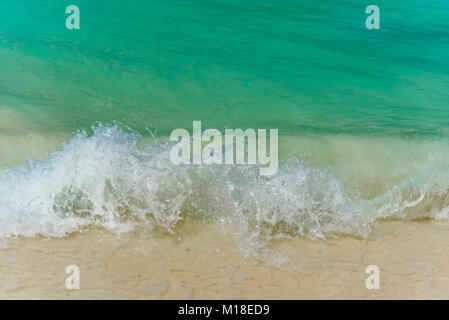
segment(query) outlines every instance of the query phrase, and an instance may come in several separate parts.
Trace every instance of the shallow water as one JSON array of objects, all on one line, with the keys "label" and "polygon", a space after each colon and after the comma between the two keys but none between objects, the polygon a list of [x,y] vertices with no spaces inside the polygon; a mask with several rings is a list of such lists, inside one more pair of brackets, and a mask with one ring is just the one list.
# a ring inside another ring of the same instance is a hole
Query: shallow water
[{"label": "shallow water", "polygon": [[[0,299],[28,298],[32,299],[243,299],[449,299],[448,240],[448,223],[416,222],[389,222],[381,225],[365,240],[349,237],[325,240],[293,239],[276,242],[272,247],[287,257],[288,264],[283,268],[265,263],[256,263],[245,258],[234,245],[232,234],[217,232],[217,228],[199,228],[193,233],[185,233],[179,239],[166,235],[154,235],[138,232],[118,239],[115,235],[101,230],[94,230],[62,239],[23,238],[11,248],[0,250]],[[80,290],[66,290],[65,283],[68,276],[65,272],[66,266],[74,264],[80,268]],[[364,268],[373,264],[380,267],[380,290],[369,290],[364,286],[368,275]]]},{"label": "shallow water", "polygon": [[190,128],[193,120],[201,120],[207,126],[216,128],[267,127],[279,128],[282,134],[315,133],[364,133],[383,132],[401,134],[412,133],[433,135],[447,131],[449,116],[447,111],[449,76],[449,67],[447,59],[449,21],[447,11],[449,5],[444,1],[413,0],[406,4],[396,1],[378,1],[382,17],[381,31],[369,31],[365,27],[367,1],[317,1],[290,0],[274,4],[270,1],[151,1],[134,1],[125,4],[121,1],[78,1],[82,18],[81,30],[69,31],[65,28],[65,2],[45,0],[37,2],[4,0],[0,5],[0,102],[1,108],[31,120],[34,129],[45,131],[64,131],[90,127],[96,121],[108,122],[117,120],[137,130],[148,127],[166,135],[175,128]]}]

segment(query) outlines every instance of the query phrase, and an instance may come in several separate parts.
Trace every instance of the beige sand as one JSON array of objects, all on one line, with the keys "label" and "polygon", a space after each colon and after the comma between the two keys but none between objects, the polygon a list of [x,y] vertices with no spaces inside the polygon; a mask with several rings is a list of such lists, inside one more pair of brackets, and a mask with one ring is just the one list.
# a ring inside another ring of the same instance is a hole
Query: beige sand
[{"label": "beige sand", "polygon": [[[124,236],[120,239],[113,235],[99,230],[80,233],[61,239],[21,239],[7,248],[0,250],[0,299],[30,298],[131,299],[335,299],[364,299],[449,298],[449,223],[425,221],[415,222],[390,222],[380,223],[367,240],[348,237],[324,240],[293,239],[280,241],[273,246],[285,255],[296,256],[294,269],[285,270],[246,258],[236,248],[236,241],[230,233],[217,232],[217,228],[196,228],[178,239],[170,235],[151,236],[141,233]],[[78,265],[81,275],[81,290],[68,291],[65,287],[65,267],[72,264]],[[374,264],[380,268],[381,290],[368,290],[365,285],[365,267]]]}]

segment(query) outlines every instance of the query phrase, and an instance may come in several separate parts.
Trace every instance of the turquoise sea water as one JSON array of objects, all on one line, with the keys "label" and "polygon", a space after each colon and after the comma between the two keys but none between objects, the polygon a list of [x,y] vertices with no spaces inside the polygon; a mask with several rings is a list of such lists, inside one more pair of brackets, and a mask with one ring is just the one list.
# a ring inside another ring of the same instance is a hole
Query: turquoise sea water
[{"label": "turquoise sea water", "polygon": [[[0,8],[0,161],[2,168],[18,166],[28,158],[49,153],[46,161],[31,160],[17,168],[4,170],[0,186],[0,236],[45,234],[61,235],[93,223],[116,228],[126,215],[134,215],[138,221],[172,228],[192,212],[263,226],[262,230],[279,230],[279,224],[290,225],[289,234],[320,236],[328,232],[366,234],[365,229],[375,218],[387,216],[445,218],[448,206],[449,124],[449,2],[440,0],[378,1],[351,0],[331,1],[286,0],[282,1],[216,0],[75,1],[81,12],[81,29],[69,31],[65,27],[67,1],[58,0],[1,0]],[[277,177],[265,180],[244,168],[176,168],[166,165],[166,145],[137,149],[134,144],[136,132],[148,137],[146,127],[163,137],[176,128],[192,128],[192,120],[201,120],[204,128],[279,128],[282,158],[294,163],[282,165]],[[380,6],[381,30],[367,30],[365,8],[371,4]],[[112,121],[128,125],[135,133],[123,133]],[[60,153],[60,144],[74,138]]]},{"label": "turquoise sea water", "polygon": [[96,121],[118,120],[136,129],[153,128],[167,134],[176,127],[191,127],[192,120],[201,120],[210,127],[276,127],[286,134],[300,134],[306,131],[365,133],[378,132],[423,133],[436,134],[447,128],[449,121],[448,105],[449,97],[449,4],[444,1],[377,1],[381,11],[381,30],[368,31],[365,27],[365,9],[369,1],[217,1],[213,0],[195,1],[77,1],[81,14],[81,30],[66,31],[65,24],[67,2],[58,0],[22,1],[3,0],[0,5],[0,96],[2,108],[10,109],[35,122],[38,129],[63,131],[89,127]]}]

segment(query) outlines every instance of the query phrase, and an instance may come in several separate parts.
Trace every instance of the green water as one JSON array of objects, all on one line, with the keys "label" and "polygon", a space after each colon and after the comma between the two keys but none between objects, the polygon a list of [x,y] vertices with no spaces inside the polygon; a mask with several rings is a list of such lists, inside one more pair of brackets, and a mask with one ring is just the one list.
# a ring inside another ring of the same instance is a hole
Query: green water
[{"label": "green water", "polygon": [[68,31],[65,27],[67,1],[53,0],[26,1],[16,0],[1,0],[0,5],[0,112],[22,119],[24,127],[0,128],[4,131],[12,130],[19,134],[24,130],[51,133],[71,133],[81,128],[89,128],[96,121],[109,122],[115,119],[137,130],[150,128],[165,136],[176,128],[191,128],[193,120],[201,120],[206,127],[278,128],[281,135],[300,135],[308,133],[405,134],[445,135],[449,123],[449,2],[440,0],[377,1],[381,15],[381,30],[365,29],[365,9],[372,1],[322,1],[288,0],[282,1],[214,0],[76,1],[81,13],[81,29]]}]

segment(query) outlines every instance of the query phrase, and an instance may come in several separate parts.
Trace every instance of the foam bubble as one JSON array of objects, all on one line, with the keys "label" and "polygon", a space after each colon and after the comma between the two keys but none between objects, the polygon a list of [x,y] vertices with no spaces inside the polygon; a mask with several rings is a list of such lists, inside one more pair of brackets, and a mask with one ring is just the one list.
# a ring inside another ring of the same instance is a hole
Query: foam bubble
[{"label": "foam bubble", "polygon": [[366,237],[375,219],[391,216],[402,218],[413,218],[427,216],[438,218],[448,218],[447,193],[449,170],[442,168],[432,174],[427,174],[402,183],[387,193],[370,201],[347,194],[341,180],[326,171],[307,167],[298,157],[292,156],[287,160],[281,161],[278,173],[271,177],[260,177],[257,166],[239,165],[173,165],[169,159],[171,143],[146,144],[139,134],[119,123],[108,125],[95,125],[91,136],[82,130],[58,151],[50,154],[46,160],[31,159],[16,168],[8,168],[0,182],[0,240],[19,236],[30,237],[39,235],[51,237],[61,237],[88,227],[100,227],[119,233],[142,227],[149,229],[156,227],[175,233],[180,221],[193,219],[205,222],[212,221],[237,228],[242,247],[261,248],[273,238],[305,236],[315,239],[334,234],[347,234]]}]

